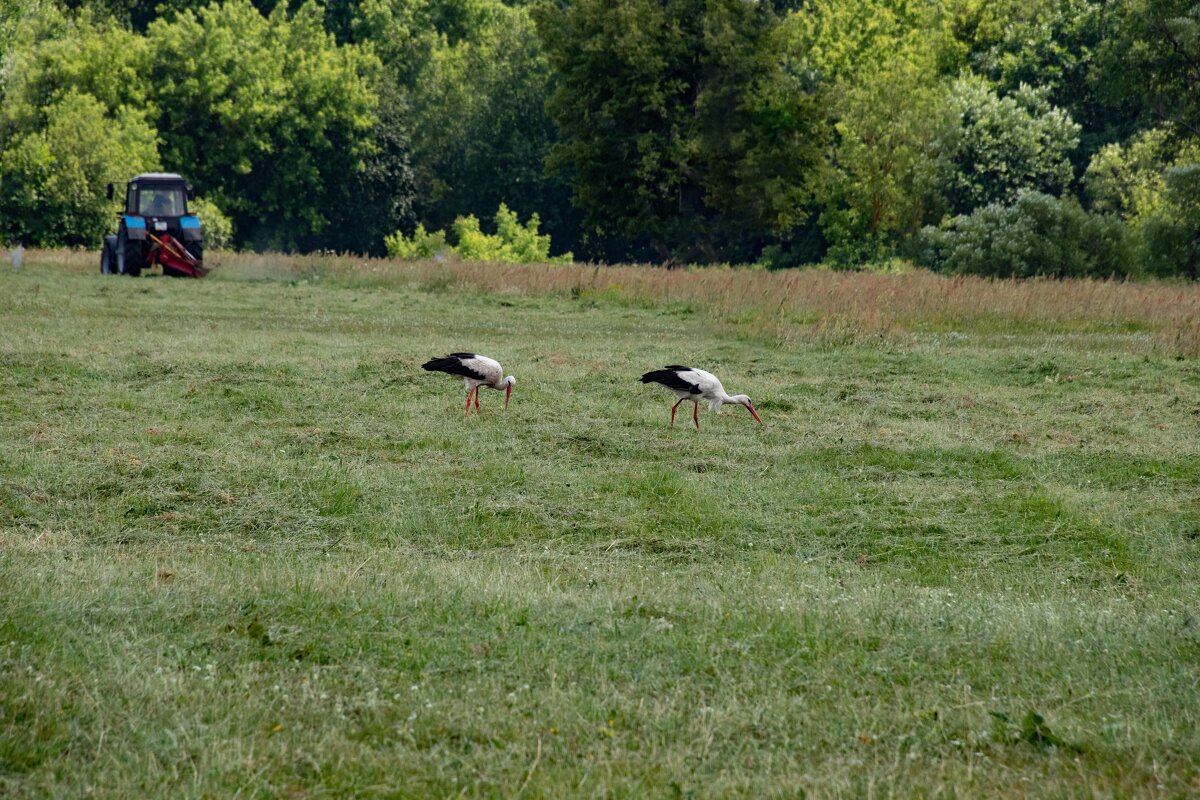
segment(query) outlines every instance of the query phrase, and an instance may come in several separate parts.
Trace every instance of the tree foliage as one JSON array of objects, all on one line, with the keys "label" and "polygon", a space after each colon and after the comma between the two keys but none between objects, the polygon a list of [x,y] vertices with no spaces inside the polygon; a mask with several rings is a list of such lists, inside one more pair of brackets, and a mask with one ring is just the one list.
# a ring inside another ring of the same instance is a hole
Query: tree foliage
[{"label": "tree foliage", "polygon": [[106,200],[105,188],[108,182],[124,182],[128,168],[138,172],[152,168],[157,162],[154,133],[137,115],[124,110],[111,117],[96,98],[72,90],[41,111],[42,123],[37,129],[13,137],[0,156],[0,239],[17,239],[33,245],[94,245],[112,225],[117,205]]},{"label": "tree foliage", "polygon": [[538,28],[560,80],[548,107],[562,134],[551,155],[550,165],[569,174],[574,197],[594,228],[648,239],[660,255],[712,261],[741,252],[757,237],[790,229],[803,219],[808,174],[817,159],[822,135],[817,101],[801,80],[785,71],[776,35],[777,19],[769,8],[736,0],[579,0],[561,8],[540,7]]},{"label": "tree foliage", "polygon": [[1112,9],[1111,34],[1100,46],[1100,66],[1097,77],[1103,94],[1114,107],[1128,106],[1137,109],[1153,124],[1169,123],[1192,137],[1200,137],[1200,41],[1200,4],[1194,0],[1124,0]]},{"label": "tree foliage", "polygon": [[505,200],[524,212],[565,207],[567,189],[563,181],[546,178],[543,164],[555,136],[555,127],[542,108],[549,93],[551,71],[528,13],[494,3],[489,14],[480,16],[479,26],[462,30],[456,42],[443,37],[433,49],[411,92],[414,152],[416,156],[423,218],[439,226],[459,216],[482,213],[495,208]]},{"label": "tree foliage", "polygon": [[[308,2],[291,14],[282,4],[267,18],[246,0],[231,0],[153,22],[144,37],[85,11],[72,17],[53,10],[27,21],[16,37],[22,42],[7,65],[0,125],[5,167],[0,179],[10,191],[7,229],[19,227],[38,241],[93,244],[107,226],[101,198],[106,182],[122,183],[138,171],[160,166],[185,174],[198,189],[230,214],[243,244],[288,248],[312,248],[335,242],[346,225],[330,230],[330,221],[365,193],[404,190],[403,182],[393,182],[403,167],[383,167],[372,185],[371,170],[383,158],[404,162],[403,146],[376,131],[378,99],[374,86],[380,64],[367,50],[337,46],[325,31],[320,6]],[[377,240],[407,218],[390,203],[379,203],[390,211],[374,224]],[[81,138],[74,142],[55,135],[68,111]]]},{"label": "tree foliage", "polygon": [[1103,0],[1042,0],[1037,2],[1015,4],[1009,13],[1009,20],[995,40],[970,54],[971,67],[980,75],[992,81],[1001,93],[1015,92],[1021,85],[1036,86],[1045,91],[1049,102],[1062,109],[1082,126],[1080,158],[1075,166],[1085,165],[1088,157],[1103,145],[1133,133],[1135,116],[1106,104],[1098,89],[1099,82],[1093,79],[1100,50],[1111,27],[1112,4]]},{"label": "tree foliage", "polygon": [[1085,177],[1088,194],[1096,210],[1123,215],[1129,222],[1140,250],[1138,259],[1150,273],[1158,275],[1185,274],[1195,280],[1200,263],[1196,260],[1200,252],[1200,140],[1182,145],[1170,129],[1159,128],[1144,132],[1125,146],[1114,144],[1104,148],[1092,159]]},{"label": "tree foliage", "polygon": [[1200,278],[1200,163],[1189,163],[1168,168],[1163,175],[1164,190],[1161,205],[1143,221],[1141,228],[1146,264],[1152,273],[1163,276],[1182,274],[1193,280]]},{"label": "tree foliage", "polygon": [[822,205],[821,224],[830,245],[830,259],[839,264],[854,264],[882,259],[925,224],[937,221],[945,205],[945,183],[950,174],[945,160],[933,156],[939,142],[951,136],[954,120],[943,90],[921,67],[915,55],[901,51],[885,59],[873,73],[863,77],[841,94],[836,123],[837,145],[832,149],[818,196]]},{"label": "tree foliage", "polygon": [[946,187],[952,210],[961,213],[985,204],[1012,202],[1022,190],[1030,189],[1055,194],[1061,193],[1073,180],[1074,170],[1069,156],[1078,143],[1080,128],[1064,111],[1049,105],[1046,91],[1021,84],[1012,94],[1002,97],[980,78],[968,77],[957,80],[950,91],[948,102],[956,124],[940,146],[938,154],[952,165],[952,175]]},{"label": "tree foliage", "polygon": [[1010,204],[994,203],[977,209],[970,214],[954,217],[939,227],[926,227],[915,241],[914,254],[918,263],[941,271],[1002,277],[1052,276],[1057,277],[1108,277],[1128,275],[1132,265],[1130,244],[1124,224],[1118,217],[1088,214],[1074,199],[1062,199],[1031,190],[1021,190]]},{"label": "tree foliage", "polygon": [[195,186],[230,214],[243,241],[262,247],[291,248],[320,246],[331,212],[344,197],[344,181],[356,179],[372,149],[371,134],[376,121],[377,97],[371,89],[380,64],[370,52],[353,46],[338,47],[323,26],[322,10],[308,1],[291,16],[282,4],[265,18],[246,0],[229,0],[222,6],[212,5],[152,23],[147,34],[155,55],[151,93],[160,112],[158,126],[163,142],[163,160],[189,174]]},{"label": "tree foliage", "polygon": [[[0,238],[95,247],[113,219],[103,188],[151,167],[180,172],[211,202],[210,236],[239,247],[430,254],[451,245],[474,257],[549,258],[513,232],[530,230],[592,260],[755,261],[777,267],[822,260],[839,269],[885,264],[916,250],[934,268],[1010,273],[1196,275],[1195,170],[1200,154],[1200,3],[1185,0],[600,0],[7,0],[0,4]],[[1089,235],[1135,262],[1118,270],[1085,240]]]},{"label": "tree foliage", "polygon": [[939,12],[937,6],[917,0],[864,0],[854,3],[843,0],[814,0],[786,18],[782,24],[787,55],[795,70],[808,74],[830,88],[836,96],[841,96],[873,73],[879,64],[902,58],[916,63],[929,80],[958,72],[965,60],[965,47],[954,35],[952,15]]},{"label": "tree foliage", "polygon": [[403,227],[410,227],[415,218],[418,193],[411,157],[411,150],[405,125],[406,108],[394,88],[384,86],[380,92],[377,115],[361,165],[349,180],[341,180],[331,187],[329,223],[318,238],[322,246],[340,252],[364,252],[373,255],[385,255],[384,239],[389,233]]}]

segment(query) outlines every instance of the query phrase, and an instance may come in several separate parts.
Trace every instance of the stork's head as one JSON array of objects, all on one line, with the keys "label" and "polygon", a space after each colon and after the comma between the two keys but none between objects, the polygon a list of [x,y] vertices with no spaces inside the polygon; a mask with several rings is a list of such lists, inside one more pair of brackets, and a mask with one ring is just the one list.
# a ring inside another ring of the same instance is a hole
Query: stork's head
[{"label": "stork's head", "polygon": [[743,394],[744,395],[737,395],[732,397],[733,401],[745,406],[760,425],[765,427],[765,425],[762,421],[748,396]]},{"label": "stork's head", "polygon": [[514,387],[516,383],[515,376],[510,375],[505,378],[502,385],[505,389],[506,394],[505,403],[505,408],[507,408]]}]

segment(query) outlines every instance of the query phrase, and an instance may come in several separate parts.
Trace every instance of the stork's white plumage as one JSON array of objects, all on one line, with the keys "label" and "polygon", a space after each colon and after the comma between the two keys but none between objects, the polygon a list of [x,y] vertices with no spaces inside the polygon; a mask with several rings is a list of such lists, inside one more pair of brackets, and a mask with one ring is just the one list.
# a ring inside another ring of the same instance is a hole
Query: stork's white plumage
[{"label": "stork's white plumage", "polygon": [[463,377],[467,396],[467,400],[464,418],[469,414],[473,395],[477,414],[480,409],[478,397],[478,389],[485,386],[497,390],[505,390],[505,408],[507,408],[516,381],[512,374],[504,378],[501,365],[495,360],[488,357],[472,353],[453,353],[446,357],[430,360],[421,366],[428,371],[438,371]]},{"label": "stork's white plumage", "polygon": [[670,365],[662,369],[645,373],[641,378],[641,383],[659,383],[674,392],[679,399],[671,409],[671,426],[673,427],[677,406],[685,400],[691,400],[694,404],[693,418],[698,431],[698,404],[700,400],[706,401],[712,410],[718,412],[724,403],[734,403],[745,406],[760,425],[765,426],[747,395],[728,395],[718,378],[707,371],[679,365]]}]

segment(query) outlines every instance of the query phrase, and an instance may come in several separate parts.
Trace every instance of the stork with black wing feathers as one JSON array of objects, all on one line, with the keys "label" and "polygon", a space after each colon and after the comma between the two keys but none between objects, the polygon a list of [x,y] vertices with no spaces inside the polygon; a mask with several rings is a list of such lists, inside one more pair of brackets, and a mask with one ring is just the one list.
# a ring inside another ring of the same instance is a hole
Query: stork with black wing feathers
[{"label": "stork with black wing feathers", "polygon": [[436,371],[463,377],[467,395],[467,399],[464,420],[469,414],[473,395],[477,414],[480,410],[478,395],[480,387],[487,387],[492,389],[505,391],[505,408],[507,408],[516,381],[512,374],[504,378],[501,365],[495,360],[488,357],[472,353],[460,352],[441,358],[431,360],[423,364],[422,368],[428,371]]},{"label": "stork with black wing feathers", "polygon": [[674,392],[679,399],[671,409],[671,426],[673,427],[677,406],[685,400],[691,400],[694,404],[693,418],[698,431],[698,403],[702,400],[706,401],[711,409],[718,412],[724,403],[735,403],[746,407],[759,424],[765,426],[747,395],[728,395],[718,378],[707,371],[680,365],[669,365],[662,369],[645,373],[641,378],[641,383],[659,383]]}]

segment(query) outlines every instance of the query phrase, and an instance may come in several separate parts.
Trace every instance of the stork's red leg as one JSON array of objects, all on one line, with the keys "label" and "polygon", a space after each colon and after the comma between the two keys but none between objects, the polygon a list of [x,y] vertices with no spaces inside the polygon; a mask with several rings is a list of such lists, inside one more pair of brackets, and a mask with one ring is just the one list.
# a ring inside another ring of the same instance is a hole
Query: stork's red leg
[{"label": "stork's red leg", "polygon": [[694,419],[695,425],[697,430],[699,430],[698,414],[698,402],[694,401]]},{"label": "stork's red leg", "polygon": [[464,419],[466,419],[469,414],[469,412],[471,405],[472,394],[477,391],[477,387],[473,387],[468,393],[466,401],[466,405],[464,413]]},{"label": "stork's red leg", "polygon": [[479,397],[479,388],[478,385],[475,389],[475,407],[477,414],[480,412]]},{"label": "stork's red leg", "polygon": [[673,427],[677,406],[683,402],[684,398],[680,398],[675,405],[671,408],[671,427]]}]

